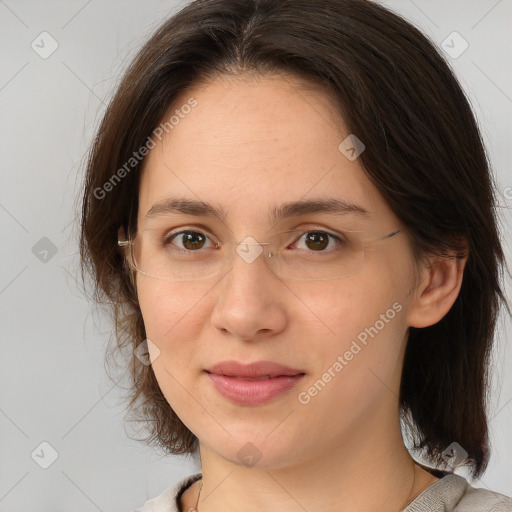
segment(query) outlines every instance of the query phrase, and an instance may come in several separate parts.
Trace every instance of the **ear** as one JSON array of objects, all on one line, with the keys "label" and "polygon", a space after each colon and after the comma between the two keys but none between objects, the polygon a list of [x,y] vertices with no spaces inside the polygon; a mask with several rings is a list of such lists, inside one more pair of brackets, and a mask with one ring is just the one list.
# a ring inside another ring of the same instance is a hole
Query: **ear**
[{"label": "ear", "polygon": [[433,325],[439,321],[448,313],[458,296],[462,283],[464,269],[467,259],[467,255],[463,258],[437,256],[430,259],[430,264],[423,268],[422,280],[416,291],[415,297],[411,304],[407,318],[409,326],[421,328]]}]

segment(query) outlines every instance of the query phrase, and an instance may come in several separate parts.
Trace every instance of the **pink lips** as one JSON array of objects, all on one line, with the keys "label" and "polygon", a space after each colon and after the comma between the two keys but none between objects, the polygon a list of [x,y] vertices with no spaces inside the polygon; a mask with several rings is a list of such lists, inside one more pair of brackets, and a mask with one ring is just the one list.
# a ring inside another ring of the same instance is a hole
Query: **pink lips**
[{"label": "pink lips", "polygon": [[294,388],[305,375],[303,371],[268,361],[263,361],[245,365],[234,361],[226,361],[215,365],[205,371],[215,387],[222,395],[236,403],[251,405],[262,404]]}]

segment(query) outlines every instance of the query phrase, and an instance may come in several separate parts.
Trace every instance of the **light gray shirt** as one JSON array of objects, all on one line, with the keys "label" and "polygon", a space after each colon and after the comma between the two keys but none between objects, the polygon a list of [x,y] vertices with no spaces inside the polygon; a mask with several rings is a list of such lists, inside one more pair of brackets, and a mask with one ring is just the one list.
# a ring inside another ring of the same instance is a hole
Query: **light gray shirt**
[{"label": "light gray shirt", "polygon": [[[400,512],[512,512],[512,498],[489,490],[472,487],[463,477],[453,474],[448,474],[430,485]],[[183,479],[176,484],[168,488],[160,495],[148,501],[134,512],[187,512],[180,510],[179,501],[181,494],[190,486],[202,477],[202,473],[197,473]]]}]

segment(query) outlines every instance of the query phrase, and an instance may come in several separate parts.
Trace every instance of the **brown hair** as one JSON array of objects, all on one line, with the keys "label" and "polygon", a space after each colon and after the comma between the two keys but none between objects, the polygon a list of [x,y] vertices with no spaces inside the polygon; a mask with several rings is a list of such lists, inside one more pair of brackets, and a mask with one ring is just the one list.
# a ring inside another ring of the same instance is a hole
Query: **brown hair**
[{"label": "brown hair", "polygon": [[359,157],[364,170],[399,219],[406,225],[417,264],[428,254],[464,256],[466,240],[469,254],[459,295],[451,310],[436,324],[422,329],[410,328],[401,382],[400,403],[404,419],[414,434],[414,446],[436,465],[443,465],[443,450],[456,441],[468,454],[467,461],[476,477],[484,471],[490,456],[486,412],[489,359],[501,301],[510,310],[500,285],[500,271],[505,263],[497,225],[494,186],[485,149],[470,104],[449,66],[429,39],[407,21],[376,3],[363,0],[196,0],[165,21],[140,51],[125,74],[106,111],[89,154],[82,205],[80,250],[83,280],[87,271],[94,281],[94,299],[108,308],[115,323],[116,353],[128,350],[130,377],[130,410],[141,419],[148,433],[145,441],[161,446],[167,453],[196,453],[199,444],[195,435],[183,424],[164,398],[150,365],[142,364],[133,351],[146,336],[136,292],[117,246],[117,230],[122,225],[129,234],[137,229],[128,214],[138,209],[138,183],[142,161],[140,151],[180,92],[195,84],[223,75],[288,72],[318,85],[333,98],[348,130],[364,142],[366,149]]}]

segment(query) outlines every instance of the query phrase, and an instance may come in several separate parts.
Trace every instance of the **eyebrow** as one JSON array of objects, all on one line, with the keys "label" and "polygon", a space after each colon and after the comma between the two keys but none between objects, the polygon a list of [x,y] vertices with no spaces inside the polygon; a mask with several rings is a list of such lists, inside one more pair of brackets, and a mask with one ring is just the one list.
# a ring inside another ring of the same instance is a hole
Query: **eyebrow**
[{"label": "eyebrow", "polygon": [[[359,216],[367,218],[369,216],[369,212],[361,206],[344,199],[332,198],[322,199],[302,200],[275,205],[269,212],[269,221],[274,223],[290,217],[317,214],[323,213],[337,215],[355,214]],[[146,214],[146,218],[154,218],[166,215],[172,213],[196,216],[213,216],[218,218],[223,221],[226,219],[227,215],[224,209],[219,206],[215,206],[210,203],[202,201],[183,198],[168,198],[153,205]]]}]

